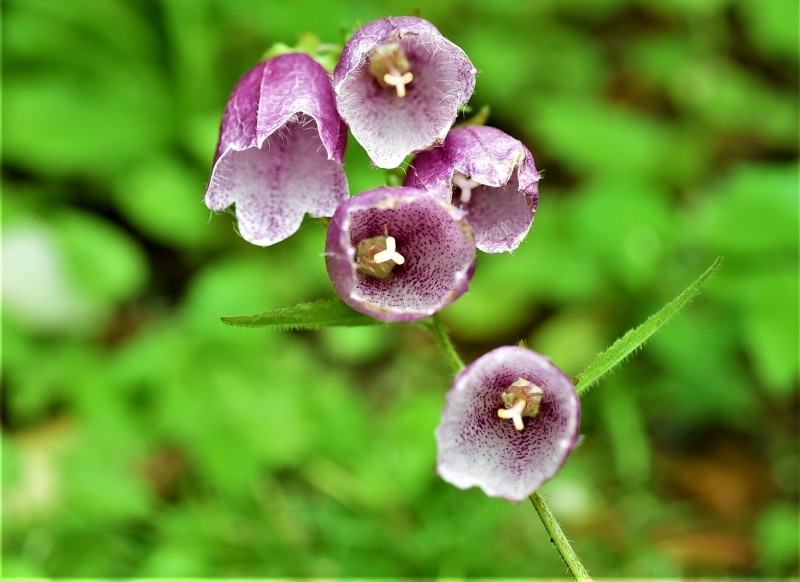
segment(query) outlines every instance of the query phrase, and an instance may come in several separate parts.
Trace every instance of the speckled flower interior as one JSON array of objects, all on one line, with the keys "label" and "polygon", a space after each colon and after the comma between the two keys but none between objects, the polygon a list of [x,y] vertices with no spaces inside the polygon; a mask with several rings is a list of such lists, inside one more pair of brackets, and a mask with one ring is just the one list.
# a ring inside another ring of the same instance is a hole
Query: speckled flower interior
[{"label": "speckled flower interior", "polygon": [[[348,191],[339,163],[328,160],[315,120],[302,113],[295,116],[260,146],[238,151],[233,150],[221,159],[215,171],[212,190],[230,193],[227,200],[221,201],[215,197],[209,197],[209,205],[215,210],[221,210],[232,202],[236,202],[236,215],[240,235],[250,242],[264,246],[283,240],[298,229],[306,212],[315,217],[331,216],[343,195]],[[331,196],[332,191],[340,193]]]},{"label": "speckled flower interior", "polygon": [[[444,479],[461,488],[479,486],[489,495],[518,501],[527,497],[560,468],[577,441],[580,416],[579,401],[571,380],[543,356],[525,348],[515,347],[502,347],[486,354],[461,371],[447,396],[441,423],[437,429],[438,456],[437,469]],[[531,418],[526,418],[524,430],[516,430],[512,423],[498,416],[498,409],[502,407],[502,393],[520,377],[539,386],[543,392],[538,414]]]},{"label": "speckled flower interior", "polygon": [[[465,291],[474,266],[475,247],[472,232],[460,211],[420,191],[406,188],[380,188],[360,194],[339,208],[329,227],[327,251],[328,269],[337,293],[354,308],[387,321],[407,321],[427,316],[447,305]],[[386,279],[374,278],[356,269],[354,257],[359,241],[385,235],[395,237],[397,250],[406,260],[396,267]]]}]

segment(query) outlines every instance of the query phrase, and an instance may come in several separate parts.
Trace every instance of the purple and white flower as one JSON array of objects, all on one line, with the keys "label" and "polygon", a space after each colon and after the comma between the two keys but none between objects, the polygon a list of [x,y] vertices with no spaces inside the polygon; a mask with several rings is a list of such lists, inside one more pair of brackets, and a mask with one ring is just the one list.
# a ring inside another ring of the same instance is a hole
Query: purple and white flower
[{"label": "purple and white flower", "polygon": [[380,187],[359,194],[340,205],[329,224],[326,245],[326,266],[335,291],[348,305],[361,312],[386,322],[400,322],[417,320],[433,314],[451,303],[466,291],[473,273],[476,250],[472,231],[462,211],[424,191],[402,187]]},{"label": "purple and white flower", "polygon": [[284,240],[298,230],[306,212],[314,217],[331,216],[339,203],[348,198],[348,186],[342,163],[346,142],[346,127],[337,113],[330,77],[323,67],[306,54],[289,53],[261,62],[245,74],[233,90],[224,113],[213,167],[204,202],[211,210],[220,211],[235,204],[239,232],[244,239],[259,246],[268,246]]},{"label": "purple and white flower", "polygon": [[444,37],[431,23],[417,17],[390,17],[371,22],[358,29],[345,45],[333,75],[338,110],[356,139],[367,152],[375,165],[382,168],[398,167],[407,155],[442,141],[455,120],[458,108],[467,102],[474,90],[477,71],[463,50]]},{"label": "purple and white flower", "polygon": [[579,439],[580,403],[572,381],[546,358],[526,348],[506,346],[491,351],[470,364],[457,376],[447,396],[436,438],[438,447],[437,470],[443,479],[462,489],[478,485],[487,495],[515,501],[522,501],[554,475],[563,464]]},{"label": "purple and white flower", "polygon": [[496,128],[485,126],[461,126],[453,129],[447,134],[443,146],[418,154],[411,163],[404,185],[419,188],[423,188],[465,210],[469,221],[474,230],[478,249],[488,253],[510,252],[517,248],[530,229],[538,202],[538,184],[540,177],[530,152],[522,143]]}]

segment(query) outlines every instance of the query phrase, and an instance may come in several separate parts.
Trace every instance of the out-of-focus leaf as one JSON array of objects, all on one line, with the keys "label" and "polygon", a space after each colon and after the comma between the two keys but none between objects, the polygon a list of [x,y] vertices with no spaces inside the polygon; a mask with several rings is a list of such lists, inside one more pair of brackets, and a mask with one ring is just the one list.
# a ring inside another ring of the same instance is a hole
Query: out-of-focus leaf
[{"label": "out-of-focus leaf", "polygon": [[3,103],[4,109],[4,157],[10,162],[46,175],[55,175],[78,172],[109,177],[127,165],[163,146],[172,131],[172,123],[167,115],[165,92],[153,78],[141,77],[133,84],[124,70],[120,69],[101,79],[92,80],[84,76],[70,75],[61,72],[44,75],[25,74],[9,75],[4,79]]},{"label": "out-of-focus leaf", "polygon": [[694,239],[704,243],[708,249],[728,255],[740,255],[761,264],[775,260],[777,253],[784,253],[788,259],[790,253],[795,252],[798,236],[797,216],[800,211],[800,190],[798,186],[799,166],[792,164],[781,165],[751,164],[740,166],[721,182],[689,218],[689,231]]},{"label": "out-of-focus leaf", "polygon": [[800,351],[797,322],[800,317],[798,302],[800,295],[800,281],[796,264],[787,263],[785,267],[764,272],[757,271],[726,279],[726,284],[730,285],[729,296],[737,306],[742,327],[742,338],[745,346],[753,359],[757,371],[766,387],[777,394],[788,395],[796,390],[800,363],[797,356]]},{"label": "out-of-focus leaf", "polygon": [[0,439],[0,446],[2,449],[2,485],[4,489],[9,485],[18,482],[21,474],[21,463],[17,445],[13,440],[5,436]]},{"label": "out-of-focus leaf", "polygon": [[800,5],[794,0],[774,0],[764,3],[745,0],[738,0],[737,7],[742,15],[742,21],[750,36],[764,53],[793,60],[796,64],[798,57],[798,51],[799,33],[797,24],[800,19]]},{"label": "out-of-focus leaf", "polygon": [[186,167],[174,157],[165,154],[137,165],[114,181],[115,203],[122,213],[147,235],[159,241],[185,248],[204,248],[219,241],[220,221],[209,224],[211,214],[202,202],[204,187],[204,176]]},{"label": "out-of-focus leaf", "polygon": [[2,296],[4,313],[8,319],[18,322],[22,327],[33,330],[52,331],[84,332],[93,327],[106,311],[106,306],[92,300],[85,294],[65,263],[64,253],[58,237],[51,227],[41,220],[32,218],[5,221],[2,237],[2,261],[3,265]]},{"label": "out-of-focus leaf", "polygon": [[456,124],[456,127],[468,126],[473,125],[485,125],[489,119],[490,113],[490,109],[489,105],[484,105],[478,111],[467,118],[463,121]]},{"label": "out-of-focus leaf", "polygon": [[364,328],[342,327],[333,327],[322,330],[319,335],[322,344],[328,353],[339,361],[354,364],[370,362],[385,357],[396,344],[395,340],[380,327],[375,326]]},{"label": "out-of-focus leaf", "polygon": [[93,300],[107,304],[113,304],[130,298],[140,291],[148,277],[147,267],[140,247],[127,235],[110,223],[88,214],[76,212],[63,212],[53,217],[54,228],[60,249],[63,253],[68,271],[73,278],[77,287]]},{"label": "out-of-focus leaf", "polygon": [[610,442],[618,479],[632,487],[641,486],[647,483],[650,476],[651,456],[643,412],[633,391],[632,383],[619,380],[629,378],[630,374],[623,373],[618,376],[612,377],[603,391],[598,404]]},{"label": "out-of-focus leaf", "polygon": [[760,552],[759,560],[765,573],[777,577],[788,576],[797,571],[798,563],[798,554],[797,549],[800,542],[800,535],[798,531],[798,505],[785,502],[777,502],[770,506],[760,517],[756,527],[756,531]]},{"label": "out-of-focus leaf", "polygon": [[381,324],[378,320],[357,312],[337,299],[329,299],[268,311],[260,314],[248,316],[226,316],[221,318],[222,322],[228,325],[236,327],[261,328],[269,328],[281,330],[318,329],[329,327],[367,326]]},{"label": "out-of-focus leaf", "polygon": [[579,245],[579,260],[589,261],[600,265],[605,277],[617,276],[631,289],[638,288],[658,277],[665,250],[670,248],[675,232],[675,225],[668,202],[668,194],[650,183],[624,179],[612,180],[599,179],[576,191],[576,195],[566,213],[573,224],[575,244]]},{"label": "out-of-focus leaf", "polygon": [[560,158],[574,171],[587,175],[601,174],[608,178],[619,176],[657,176],[666,170],[670,149],[674,145],[671,134],[664,123],[657,119],[587,99],[577,99],[568,95],[552,95],[546,99],[539,99],[531,109],[525,112],[533,129],[541,135],[545,147]]},{"label": "out-of-focus leaf", "polygon": [[610,371],[640,347],[700,292],[701,288],[708,278],[720,267],[722,259],[718,257],[715,262],[693,283],[674,299],[636,328],[630,330],[607,349],[596,357],[577,378],[575,383],[579,394],[583,394],[603,376]]},{"label": "out-of-focus leaf", "polygon": [[[737,321],[727,311],[712,303],[713,293],[709,288],[706,292],[705,309],[692,309],[673,319],[671,323],[654,336],[648,346],[648,354],[658,365],[658,373],[646,377],[651,386],[640,398],[649,418],[673,426],[695,426],[723,422],[746,430],[758,426],[759,417],[747,413],[758,407],[758,396],[738,355],[740,344]],[[726,267],[718,276],[714,289],[724,285],[723,276],[730,270],[727,262]]]},{"label": "out-of-focus leaf", "polygon": [[[110,0],[99,2],[92,0],[72,0],[68,3],[45,0],[7,0],[3,19],[7,17],[18,26],[9,26],[5,40],[12,56],[25,55],[31,57],[71,59],[70,51],[65,51],[64,37],[58,35],[62,33],[71,39],[65,44],[71,48],[84,39],[85,43],[104,47],[116,57],[131,59],[156,59],[157,34],[137,10],[138,5],[118,0]],[[86,54],[78,51],[78,55],[82,60],[86,58]]]},{"label": "out-of-focus leaf", "polygon": [[595,311],[586,307],[576,306],[571,308],[567,308],[556,314],[535,330],[528,340],[528,346],[538,352],[545,355],[555,363],[560,369],[577,371],[603,348],[604,334],[604,322],[599,319]]}]

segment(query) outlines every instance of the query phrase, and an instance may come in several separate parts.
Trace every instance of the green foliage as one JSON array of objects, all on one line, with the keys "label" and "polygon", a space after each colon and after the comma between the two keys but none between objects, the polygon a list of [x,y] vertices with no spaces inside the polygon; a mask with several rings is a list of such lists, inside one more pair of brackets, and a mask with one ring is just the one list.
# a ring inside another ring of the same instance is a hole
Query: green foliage
[{"label": "green foliage", "polygon": [[605,375],[610,372],[638,349],[655,333],[666,324],[684,307],[699,294],[703,285],[707,280],[722,264],[722,258],[717,258],[715,262],[693,283],[667,304],[636,328],[630,330],[594,359],[589,364],[577,377],[575,381],[579,394],[584,394]]},{"label": "green foliage", "polygon": [[316,329],[342,326],[346,327],[353,326],[375,325],[380,323],[373,318],[357,312],[337,299],[329,299],[274,310],[251,316],[230,316],[222,317],[222,322],[228,325],[236,327],[261,328],[270,328],[280,330]]},{"label": "green foliage", "polygon": [[[543,175],[540,205],[529,238],[514,255],[480,256],[470,291],[440,315],[465,361],[522,338],[572,375],[698,273],[710,257],[725,256],[725,265],[699,298],[650,339],[647,347],[583,399],[581,444],[546,490],[548,501],[593,575],[629,577],[792,576],[797,574],[798,224],[798,3],[793,0],[660,0],[443,2],[274,0],[7,0],[3,5],[3,420],[3,574],[23,577],[560,577],[565,570],[532,510],[450,487],[435,476],[434,430],[451,374],[429,331],[415,326],[344,327],[288,333],[243,331],[221,324],[218,318],[313,302],[332,295],[323,257],[325,229],[310,219],[291,240],[263,250],[238,238],[232,215],[213,215],[201,204],[223,107],[234,84],[271,46],[315,34],[322,44],[340,44],[359,22],[418,9],[470,55],[480,72],[471,111],[491,110],[490,123],[518,137],[530,148]],[[351,138],[344,158],[352,194],[383,184],[386,177]],[[653,320],[603,356],[607,365],[618,361],[661,321]],[[305,328],[310,314],[270,311],[273,325]],[[367,321],[338,303],[322,303],[336,322]]]}]

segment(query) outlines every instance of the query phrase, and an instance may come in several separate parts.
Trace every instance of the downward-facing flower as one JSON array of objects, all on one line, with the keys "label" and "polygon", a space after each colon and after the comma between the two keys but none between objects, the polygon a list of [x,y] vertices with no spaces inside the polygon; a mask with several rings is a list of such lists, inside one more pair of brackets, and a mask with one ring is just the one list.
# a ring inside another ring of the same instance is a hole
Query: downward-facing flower
[{"label": "downward-facing flower", "polygon": [[338,109],[357,141],[363,146],[376,166],[384,168],[397,167],[407,155],[441,141],[455,120],[458,108],[467,102],[474,89],[477,71],[463,51],[444,37],[431,23],[417,17],[393,17],[370,22],[356,31],[346,44],[333,75]]},{"label": "downward-facing flower", "polygon": [[424,191],[402,187],[379,187],[351,198],[339,206],[329,224],[326,245],[326,266],[335,291],[345,302],[358,311],[387,322],[413,321],[430,315],[448,305],[466,291],[474,269],[475,247],[472,231],[465,219],[462,211]]},{"label": "downward-facing flower", "polygon": [[579,434],[580,406],[572,381],[546,358],[526,348],[506,346],[498,348],[484,355],[466,367],[456,378],[446,399],[441,422],[436,431],[438,450],[437,469],[442,478],[460,488],[481,487],[487,495],[519,501],[527,497],[558,471],[575,445]]},{"label": "downward-facing flower", "polygon": [[522,143],[499,130],[488,126],[465,126],[451,129],[442,146],[419,154],[413,160],[404,184],[411,187],[424,188],[465,210],[469,221],[475,232],[477,248],[488,253],[512,251],[518,247],[530,229],[538,202],[538,184],[540,176],[535,167],[531,153]]},{"label": "downward-facing flower", "polygon": [[298,231],[305,212],[315,217],[331,216],[339,203],[348,197],[347,181],[341,164],[346,144],[346,127],[338,115],[330,78],[322,66],[305,54],[289,53],[261,62],[245,74],[233,90],[224,113],[211,177],[205,196],[205,203],[211,210],[220,211],[235,203],[239,232],[245,240],[260,246],[273,245]]}]

